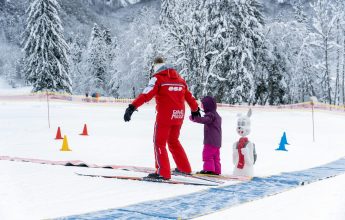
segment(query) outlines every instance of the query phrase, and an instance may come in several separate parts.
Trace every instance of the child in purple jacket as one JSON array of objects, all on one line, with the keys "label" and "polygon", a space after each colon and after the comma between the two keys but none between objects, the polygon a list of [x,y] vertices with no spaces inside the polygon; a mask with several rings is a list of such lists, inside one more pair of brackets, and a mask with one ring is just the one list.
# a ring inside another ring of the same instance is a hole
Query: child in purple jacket
[{"label": "child in purple jacket", "polygon": [[194,122],[204,124],[204,146],[202,155],[204,163],[202,168],[204,169],[197,173],[206,174],[210,174],[217,175],[221,174],[220,151],[222,136],[221,124],[222,120],[216,110],[217,108],[216,102],[214,98],[209,96],[207,96],[202,99],[202,103],[201,107],[204,109],[205,115],[202,117],[194,117],[194,119],[190,116],[190,120]]}]

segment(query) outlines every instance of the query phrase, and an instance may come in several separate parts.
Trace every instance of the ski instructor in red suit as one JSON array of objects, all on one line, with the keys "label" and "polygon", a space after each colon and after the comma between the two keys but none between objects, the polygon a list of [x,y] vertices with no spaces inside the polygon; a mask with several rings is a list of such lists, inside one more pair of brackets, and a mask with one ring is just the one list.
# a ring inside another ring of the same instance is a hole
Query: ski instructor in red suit
[{"label": "ski instructor in red suit", "polygon": [[126,122],[130,121],[132,113],[146,102],[150,101],[154,96],[156,100],[156,120],[154,128],[154,134],[153,138],[154,144],[155,162],[156,172],[148,175],[148,178],[161,179],[167,180],[171,178],[170,164],[166,147],[166,143],[168,143],[168,147],[176,164],[178,171],[189,174],[191,173],[191,167],[186,154],[179,140],[180,131],[185,115],[185,100],[191,108],[192,117],[196,116],[200,116],[200,110],[196,101],[196,100],[188,89],[186,82],[181,77],[176,70],[164,63],[164,58],[158,57],[154,59],[153,67],[154,75],[150,80],[148,85],[144,90],[128,107],[124,115],[124,119]]}]

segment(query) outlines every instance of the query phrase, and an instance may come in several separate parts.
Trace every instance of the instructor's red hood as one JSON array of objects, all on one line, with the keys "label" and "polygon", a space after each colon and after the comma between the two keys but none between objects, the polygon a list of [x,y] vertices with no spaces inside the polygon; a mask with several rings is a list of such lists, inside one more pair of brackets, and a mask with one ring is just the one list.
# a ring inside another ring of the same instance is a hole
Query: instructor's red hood
[{"label": "instructor's red hood", "polygon": [[170,66],[166,65],[163,65],[163,66],[159,68],[155,74],[156,75],[167,75],[169,78],[174,79],[178,78],[178,74],[177,71]]}]

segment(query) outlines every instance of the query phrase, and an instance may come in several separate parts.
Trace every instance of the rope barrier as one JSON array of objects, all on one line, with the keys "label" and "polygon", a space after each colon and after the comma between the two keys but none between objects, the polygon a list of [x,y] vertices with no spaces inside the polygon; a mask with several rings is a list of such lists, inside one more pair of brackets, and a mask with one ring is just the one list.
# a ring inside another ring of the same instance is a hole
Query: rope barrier
[{"label": "rope barrier", "polygon": [[[77,95],[73,95],[62,93],[50,92],[48,93],[50,101],[69,102],[78,103],[101,104],[117,104],[121,103],[126,104],[132,103],[133,99],[127,98],[99,97],[89,97]],[[236,110],[241,109],[246,109],[250,108],[258,110],[308,110],[312,108],[312,102],[304,102],[302,103],[291,104],[283,105],[272,106],[266,105],[265,106],[259,105],[236,105],[221,103],[217,103],[217,107],[225,109],[232,109]],[[38,92],[24,95],[0,95],[0,101],[36,101],[34,100],[42,101],[46,101],[47,95],[45,92]],[[345,113],[345,105],[332,105],[324,103],[318,102],[313,103],[314,110],[320,110],[337,112],[341,112]],[[154,100],[148,103],[153,104]]]}]

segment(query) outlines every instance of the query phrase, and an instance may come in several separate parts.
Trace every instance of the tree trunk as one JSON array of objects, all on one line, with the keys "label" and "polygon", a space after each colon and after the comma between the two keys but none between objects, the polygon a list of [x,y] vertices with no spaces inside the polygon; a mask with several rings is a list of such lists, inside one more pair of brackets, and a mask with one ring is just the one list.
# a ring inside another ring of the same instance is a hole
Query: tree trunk
[{"label": "tree trunk", "polygon": [[[339,101],[340,87],[339,83],[340,65],[340,48],[338,47],[337,50],[337,58],[336,75],[335,89],[334,96],[334,105],[339,105]],[[336,39],[337,45],[341,44],[340,43],[340,30],[339,19],[337,19],[337,41]]]},{"label": "tree trunk", "polygon": [[[344,37],[343,46],[343,64],[342,79],[342,94],[343,104],[345,107],[345,37]],[[344,35],[345,36],[345,29],[343,32],[343,37]]]},{"label": "tree trunk", "polygon": [[324,40],[325,46],[325,64],[326,70],[325,74],[327,90],[327,96],[329,104],[332,104],[331,92],[330,81],[329,64],[328,55],[328,48],[329,50],[328,45],[329,47],[328,43],[328,39],[327,36]]},{"label": "tree trunk", "polygon": [[[202,82],[200,95],[204,96],[203,97],[207,95],[208,77],[209,76],[205,76],[210,74],[209,72],[209,68],[205,67],[208,65],[206,63],[206,66],[202,66],[201,77],[201,82]],[[207,31],[205,31],[204,36],[204,43],[203,48],[204,46],[203,53],[203,59],[201,60],[202,62],[206,60],[207,59],[206,55],[207,51]],[[204,69],[206,68],[208,69],[207,71]],[[205,75],[205,70],[206,72],[206,74]]]}]

